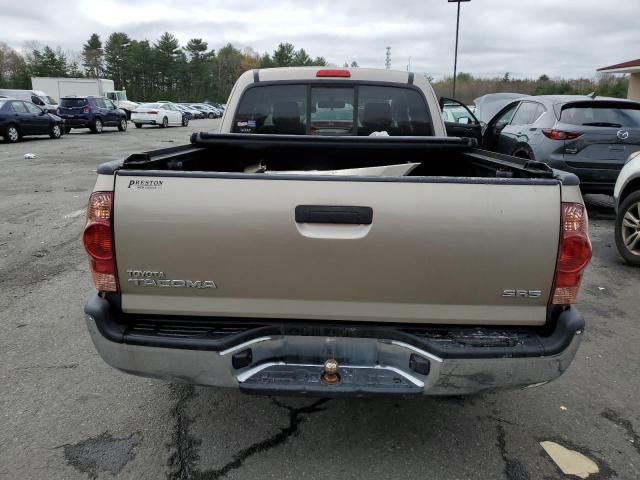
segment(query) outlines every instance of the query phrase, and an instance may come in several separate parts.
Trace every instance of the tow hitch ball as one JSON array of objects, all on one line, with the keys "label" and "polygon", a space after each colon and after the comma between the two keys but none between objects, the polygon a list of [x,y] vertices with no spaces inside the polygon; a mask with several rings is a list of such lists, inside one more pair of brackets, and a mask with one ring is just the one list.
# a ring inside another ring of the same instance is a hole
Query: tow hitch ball
[{"label": "tow hitch ball", "polygon": [[332,358],[325,360],[323,368],[325,369],[321,375],[321,380],[324,384],[328,385],[332,385],[340,383],[341,379],[339,373],[337,373],[338,367],[338,361]]}]

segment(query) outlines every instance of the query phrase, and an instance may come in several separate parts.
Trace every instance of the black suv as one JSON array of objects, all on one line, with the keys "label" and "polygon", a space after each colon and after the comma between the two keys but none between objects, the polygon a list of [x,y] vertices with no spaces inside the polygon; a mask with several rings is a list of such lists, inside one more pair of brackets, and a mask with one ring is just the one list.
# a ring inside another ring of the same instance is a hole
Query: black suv
[{"label": "black suv", "polygon": [[94,133],[101,133],[104,126],[113,126],[117,127],[119,131],[127,131],[127,116],[125,111],[118,108],[114,105],[112,101],[104,97],[96,96],[87,96],[85,97],[69,97],[61,98],[57,114],[65,120],[65,133],[67,133],[73,128],[88,128]]}]

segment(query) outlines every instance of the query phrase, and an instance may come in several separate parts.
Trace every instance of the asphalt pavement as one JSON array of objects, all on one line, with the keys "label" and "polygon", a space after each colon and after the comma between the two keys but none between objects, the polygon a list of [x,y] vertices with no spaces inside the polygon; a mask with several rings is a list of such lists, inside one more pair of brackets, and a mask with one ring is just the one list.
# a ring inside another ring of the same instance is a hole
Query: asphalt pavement
[{"label": "asphalt pavement", "polygon": [[[608,199],[590,198],[591,234],[595,254],[584,280],[579,306],[588,321],[583,343],[572,366],[559,380],[541,388],[463,397],[410,399],[314,399],[251,397],[232,391],[172,384],[130,376],[111,369],[98,356],[87,334],[82,309],[92,286],[80,238],[84,222],[84,208],[94,183],[96,165],[131,153],[187,143],[191,131],[215,131],[218,120],[199,120],[184,128],[133,128],[124,134],[108,128],[101,136],[77,130],[59,140],[31,139],[14,145],[0,144],[0,393],[0,478],[5,479],[229,479],[415,479],[568,479],[539,443],[550,440],[595,462],[598,472],[588,479],[640,479],[640,323],[640,269],[624,265],[614,245],[612,212]],[[26,160],[26,152],[37,156]]]}]

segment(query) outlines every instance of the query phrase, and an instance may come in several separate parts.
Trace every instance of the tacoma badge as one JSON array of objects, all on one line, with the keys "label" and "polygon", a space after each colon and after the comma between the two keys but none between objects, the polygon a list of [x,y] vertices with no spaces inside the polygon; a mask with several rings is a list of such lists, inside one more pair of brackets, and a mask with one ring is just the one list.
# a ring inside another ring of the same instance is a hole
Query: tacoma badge
[{"label": "tacoma badge", "polygon": [[213,280],[199,280],[177,279],[168,279],[165,273],[161,271],[133,270],[129,269],[127,272],[129,276],[128,283],[138,287],[180,288],[193,288],[197,289],[218,288]]}]

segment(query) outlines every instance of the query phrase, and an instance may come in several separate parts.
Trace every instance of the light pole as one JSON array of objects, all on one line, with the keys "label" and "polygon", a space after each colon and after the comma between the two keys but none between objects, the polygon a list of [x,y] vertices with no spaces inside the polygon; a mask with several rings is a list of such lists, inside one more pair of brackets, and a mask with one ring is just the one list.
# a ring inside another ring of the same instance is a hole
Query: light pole
[{"label": "light pole", "polygon": [[460,19],[460,2],[468,2],[471,0],[448,0],[449,3],[457,3],[457,13],[456,36],[455,46],[454,65],[453,88],[452,97],[455,98],[456,93],[457,65],[458,47],[459,27]]}]

